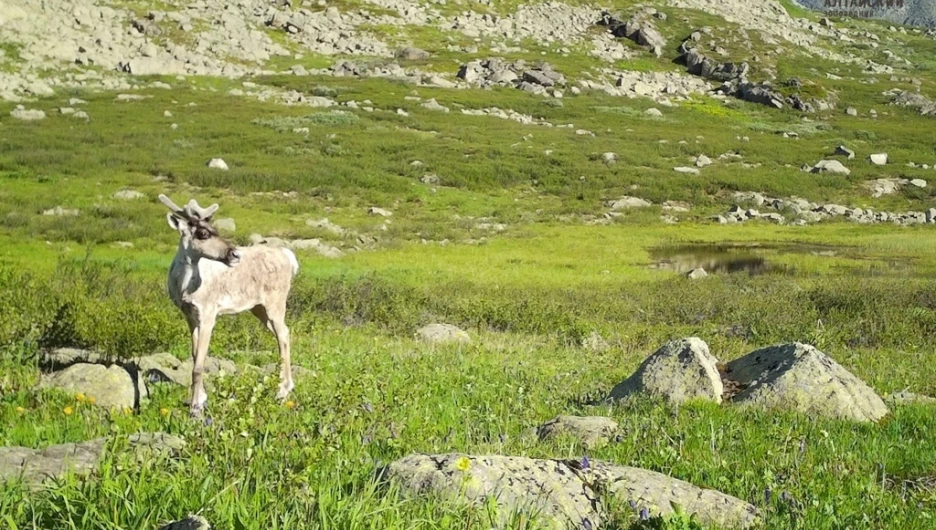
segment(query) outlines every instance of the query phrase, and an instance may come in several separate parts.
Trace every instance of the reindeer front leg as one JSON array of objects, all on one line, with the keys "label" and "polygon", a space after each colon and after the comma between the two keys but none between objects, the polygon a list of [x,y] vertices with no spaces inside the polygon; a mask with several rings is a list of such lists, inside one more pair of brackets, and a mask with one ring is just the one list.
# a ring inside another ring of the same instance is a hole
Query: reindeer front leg
[{"label": "reindeer front leg", "polygon": [[215,320],[215,315],[202,315],[193,332],[193,364],[190,413],[193,417],[201,415],[207,403],[207,394],[204,388],[204,374],[206,361]]}]

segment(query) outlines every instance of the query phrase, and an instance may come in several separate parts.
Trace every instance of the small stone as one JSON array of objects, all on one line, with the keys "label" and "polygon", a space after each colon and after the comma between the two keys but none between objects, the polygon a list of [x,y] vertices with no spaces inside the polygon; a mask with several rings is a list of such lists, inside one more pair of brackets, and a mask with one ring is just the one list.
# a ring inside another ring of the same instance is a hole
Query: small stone
[{"label": "small stone", "polygon": [[847,159],[852,159],[856,156],[854,152],[843,145],[838,145],[833,154],[837,156],[846,156]]},{"label": "small stone", "polygon": [[392,212],[388,210],[382,208],[376,207],[371,207],[367,210],[369,214],[384,217],[388,217],[392,216]]},{"label": "small stone", "polygon": [[236,230],[236,225],[235,221],[231,218],[223,218],[212,221],[213,226],[220,231],[230,233],[234,233]]},{"label": "small stone", "polygon": [[11,117],[24,121],[36,121],[45,119],[46,115],[44,111],[35,109],[29,109],[17,108],[10,112]]},{"label": "small stone", "polygon": [[652,206],[651,202],[641,198],[629,196],[624,196],[609,203],[609,207],[613,211],[624,209],[637,208],[642,208]]},{"label": "small stone", "polygon": [[223,159],[219,158],[213,158],[207,163],[207,167],[213,169],[217,169],[225,171],[229,170],[227,163]]},{"label": "small stone", "polygon": [[700,173],[699,169],[695,167],[679,166],[672,169],[679,173],[697,175],[701,174]]},{"label": "small stone", "polygon": [[605,163],[610,165],[616,162],[618,158],[618,154],[611,152],[606,152],[602,154],[602,158]]},{"label": "small stone", "polygon": [[146,196],[144,194],[138,191],[134,190],[122,190],[114,193],[114,198],[124,200],[135,200],[144,198]]},{"label": "small stone", "polygon": [[696,268],[689,271],[686,275],[687,279],[694,280],[704,278],[708,276],[708,274],[704,268]]},{"label": "small stone", "polygon": [[619,426],[617,422],[610,418],[598,416],[569,416],[561,415],[537,427],[537,435],[541,441],[568,436],[574,437],[586,450],[598,449],[606,445],[619,431]]},{"label": "small stone", "polygon": [[872,164],[877,165],[883,165],[887,164],[888,159],[888,155],[885,153],[877,153],[875,154],[871,154],[868,159]]},{"label": "small stone", "polygon": [[703,167],[713,164],[712,160],[708,157],[703,154],[696,157],[695,162],[696,167]]},{"label": "small stone", "polygon": [[661,117],[664,115],[663,114],[659,109],[655,108],[651,108],[644,111],[645,116],[646,115],[652,117]]},{"label": "small stone", "polygon": [[926,181],[922,179],[913,179],[909,181],[909,184],[919,188],[926,188],[927,186],[927,181]]},{"label": "small stone", "polygon": [[470,337],[466,332],[455,326],[448,324],[435,323],[419,328],[416,332],[416,336],[422,340],[430,344],[462,343],[466,343],[470,342]]}]

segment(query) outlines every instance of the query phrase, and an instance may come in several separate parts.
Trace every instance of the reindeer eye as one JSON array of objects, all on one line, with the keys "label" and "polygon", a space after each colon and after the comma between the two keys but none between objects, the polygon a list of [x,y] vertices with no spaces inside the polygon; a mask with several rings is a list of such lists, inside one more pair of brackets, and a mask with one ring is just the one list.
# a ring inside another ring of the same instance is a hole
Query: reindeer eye
[{"label": "reindeer eye", "polygon": [[201,228],[197,230],[195,235],[197,239],[204,240],[210,238],[210,233],[207,229]]}]

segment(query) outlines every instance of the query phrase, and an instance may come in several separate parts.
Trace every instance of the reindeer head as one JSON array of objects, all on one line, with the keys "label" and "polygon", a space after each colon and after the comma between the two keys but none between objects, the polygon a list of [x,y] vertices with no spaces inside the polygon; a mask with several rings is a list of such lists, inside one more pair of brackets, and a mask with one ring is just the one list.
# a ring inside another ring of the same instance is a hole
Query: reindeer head
[{"label": "reindeer head", "polygon": [[210,223],[213,215],[219,208],[218,204],[213,204],[207,208],[201,208],[193,198],[184,208],[177,207],[167,196],[160,194],[158,199],[171,210],[167,215],[169,226],[178,231],[181,237],[180,248],[195,260],[203,258],[222,262],[233,268],[240,260],[240,254],[234,245],[221,238],[218,232]]}]

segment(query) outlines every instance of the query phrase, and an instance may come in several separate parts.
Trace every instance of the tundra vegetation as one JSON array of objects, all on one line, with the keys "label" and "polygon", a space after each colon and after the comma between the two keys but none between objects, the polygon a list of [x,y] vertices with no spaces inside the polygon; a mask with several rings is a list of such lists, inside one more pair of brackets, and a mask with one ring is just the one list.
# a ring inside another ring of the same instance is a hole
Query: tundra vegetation
[{"label": "tundra vegetation", "polygon": [[[0,447],[36,448],[106,439],[90,477],[66,472],[40,486],[12,478],[0,486],[0,529],[150,529],[197,513],[219,529],[492,528],[491,506],[404,495],[374,479],[381,468],[412,453],[516,456],[618,464],[655,471],[750,502],[768,529],[936,528],[936,407],[922,399],[897,403],[888,398],[903,391],[936,396],[936,227],[934,120],[936,69],[931,32],[864,20],[831,19],[782,1],[770,19],[743,2],[687,1],[655,4],[662,47],[605,36],[625,50],[618,58],[592,54],[592,41],[609,29],[593,23],[566,45],[519,31],[516,41],[473,29],[522,9],[521,2],[425,2],[443,21],[461,17],[461,28],[417,22],[420,2],[341,0],[326,6],[376,17],[344,31],[361,42],[353,53],[284,23],[256,26],[267,47],[284,47],[255,72],[243,56],[224,57],[228,70],[173,74],[132,75],[95,63],[102,85],[35,84],[62,74],[50,68],[25,71],[33,48],[0,30],[0,138]],[[131,370],[146,388],[130,386],[130,407],[101,407],[98,396],[48,385],[48,351],[77,348],[123,367],[166,352],[183,380],[192,340],[185,322],[166,294],[166,278],[179,238],[167,227],[161,192],[180,202],[219,203],[214,226],[236,244],[288,245],[301,263],[287,305],[295,388],[285,403],[277,402],[277,343],[251,314],[219,317],[210,343],[209,404],[202,419],[188,415],[188,384],[158,383],[142,370]],[[691,399],[678,403],[639,393],[614,404],[602,400],[665,342],[699,336],[721,363],[774,344],[798,342],[815,346],[886,399],[890,412],[878,421],[864,422]],[[724,97],[688,90],[697,81],[678,60],[680,43],[700,28],[709,28],[719,62],[750,60],[752,81],[775,80],[765,101],[742,101],[743,82]],[[584,444],[567,434],[539,437],[535,428],[558,416],[605,416],[620,427],[604,444]],[[698,528],[687,513],[648,518],[625,502],[606,501],[602,528]],[[494,81],[485,66],[468,66],[473,86],[455,78],[461,67],[492,56],[531,64],[527,90]],[[152,41],[186,47],[224,25],[158,16],[166,22]],[[131,451],[127,435],[162,432],[186,441],[171,454]],[[145,22],[148,12],[183,11],[182,2],[133,1],[108,4]],[[634,98],[578,83],[602,78],[609,69],[642,93]],[[461,89],[377,75],[395,65],[461,84]],[[518,513],[499,527],[536,529],[536,515]],[[333,75],[329,67],[353,59],[365,75]],[[450,328],[416,334],[429,323],[457,326],[447,343],[431,342]],[[659,71],[688,92],[676,98],[653,75]],[[326,2],[293,2],[292,9],[324,14]],[[640,7],[616,0],[611,11],[625,20]],[[578,1],[549,7],[564,17],[587,4]],[[227,2],[205,1],[189,9],[224,10]],[[816,166],[821,160],[837,160],[847,173]],[[427,51],[395,57],[393,51],[408,45]],[[565,83],[544,90],[543,84],[556,71]],[[792,97],[812,105],[811,112],[793,108]],[[468,471],[478,461],[458,459],[454,465]],[[49,40],[58,35],[49,27],[34,30]]]}]

